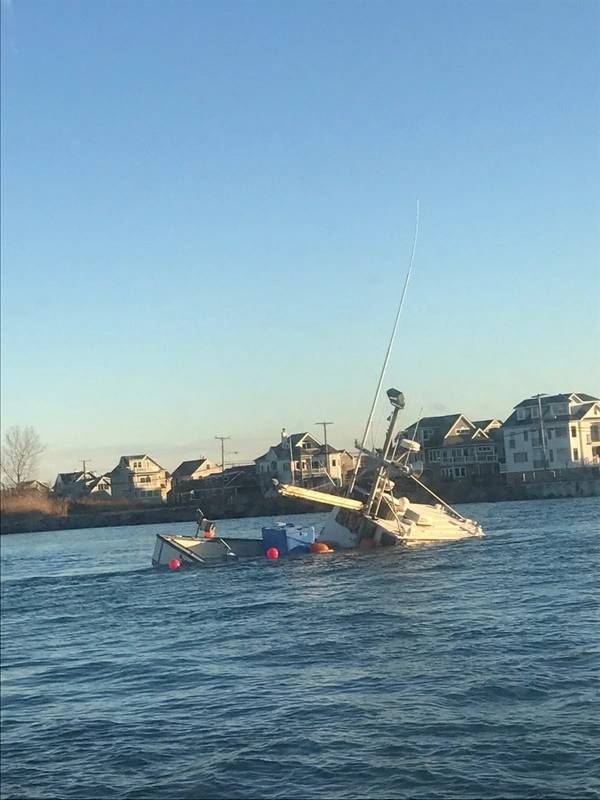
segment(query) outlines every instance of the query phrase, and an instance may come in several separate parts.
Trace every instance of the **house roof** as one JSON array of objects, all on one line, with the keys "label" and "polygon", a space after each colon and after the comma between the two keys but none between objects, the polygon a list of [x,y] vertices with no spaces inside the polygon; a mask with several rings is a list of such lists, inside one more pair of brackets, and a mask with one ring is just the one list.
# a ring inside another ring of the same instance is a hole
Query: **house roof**
[{"label": "house roof", "polygon": [[495,417],[490,419],[473,421],[473,425],[477,428],[480,428],[485,431],[487,427],[488,427],[493,423],[500,423],[501,426],[503,421]]},{"label": "house roof", "polygon": [[184,461],[174,470],[172,477],[178,478],[187,475],[191,475],[209,459],[202,457],[198,459]]},{"label": "house roof", "polygon": [[[429,436],[424,444],[429,448],[447,444],[447,438],[450,431],[456,424],[459,420],[463,419],[472,430],[468,438],[470,439],[475,430],[475,426],[462,413],[458,413],[448,415],[425,417],[408,427],[405,432],[411,436],[413,436],[417,430],[422,431],[428,429],[433,431],[433,435]],[[458,438],[462,438],[459,433]]]},{"label": "house roof", "polygon": [[[71,483],[75,483],[83,477],[83,471],[73,471],[75,472],[63,473],[58,473],[57,480],[60,479],[64,484]],[[94,472],[86,470],[85,475],[90,478],[95,478],[96,476]]]},{"label": "house roof", "polygon": [[593,401],[583,403],[572,410],[571,419],[582,419],[596,404],[600,402],[596,400],[591,400]]},{"label": "house roof", "polygon": [[[589,411],[600,399],[592,396],[581,393],[571,393],[542,397],[542,422],[567,422],[583,418]],[[529,426],[539,420],[537,419],[528,418],[522,420],[518,419],[517,409],[538,405],[537,397],[523,401],[515,406],[515,409],[505,422],[503,427],[516,427]],[[569,413],[557,415],[549,413],[549,407],[552,402],[570,402],[572,398],[577,398],[578,401],[587,398],[584,402],[580,402],[577,406],[569,409]]]},{"label": "house roof", "polygon": [[574,399],[577,401],[581,401],[585,402],[590,401],[599,400],[599,398],[583,393],[578,393],[572,392],[570,393],[561,393],[553,395],[540,395],[539,401],[537,395],[526,399],[518,403],[515,407],[516,408],[527,406],[536,405],[541,401],[542,406],[552,403],[565,402],[570,402]]}]

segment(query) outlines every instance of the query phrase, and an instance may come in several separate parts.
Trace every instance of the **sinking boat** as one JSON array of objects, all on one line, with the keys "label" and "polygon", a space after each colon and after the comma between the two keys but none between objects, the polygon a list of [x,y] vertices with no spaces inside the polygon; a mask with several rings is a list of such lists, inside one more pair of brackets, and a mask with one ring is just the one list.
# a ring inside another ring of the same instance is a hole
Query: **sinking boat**
[{"label": "sinking boat", "polygon": [[[484,532],[478,523],[463,516],[432,491],[420,478],[420,471],[410,460],[411,455],[418,453],[421,447],[417,441],[400,436],[393,438],[398,416],[405,404],[404,395],[396,389],[389,389],[387,394],[392,406],[392,412],[383,448],[380,452],[361,450],[366,459],[365,472],[374,475],[363,490],[366,500],[340,496],[286,484],[275,484],[280,495],[307,501],[322,503],[333,507],[317,539],[339,549],[367,548],[380,546],[428,544],[483,536]],[[394,478],[407,478],[414,481],[433,498],[432,504],[411,502],[406,496],[396,497],[393,491],[395,487]]]},{"label": "sinking boat", "polygon": [[157,567],[162,566],[177,570],[182,566],[199,566],[236,561],[240,558],[256,558],[260,557],[277,558],[285,556],[294,556],[309,553],[317,538],[314,527],[300,527],[290,523],[279,523],[271,527],[263,527],[261,538],[237,537],[222,537],[217,535],[215,523],[206,519],[198,509],[196,534],[192,536],[186,535],[157,534],[152,561],[152,565]]},{"label": "sinking boat", "polygon": [[[405,408],[404,394],[396,389],[388,389],[387,395],[393,409],[382,449],[368,451],[365,446],[369,434],[397,330],[413,266],[419,223],[419,207],[417,203],[416,225],[411,257],[393,327],[351,482],[346,497],[274,481],[278,492],[284,496],[331,506],[331,511],[325,524],[312,544],[304,542],[296,552],[328,552],[332,549],[348,549],[386,546],[430,544],[483,536],[484,532],[478,523],[461,515],[423,482],[414,459],[421,446],[416,440],[394,435],[399,413]],[[230,561],[240,557],[268,556],[269,551],[284,555],[293,552],[287,545],[287,537],[293,538],[292,531],[286,532],[286,544],[280,539],[280,547],[270,544],[263,528],[263,539],[240,539],[216,537],[213,523],[203,519],[195,537],[158,535],[153,560],[156,566],[177,562],[201,564],[218,561]],[[408,497],[394,495],[395,482],[399,478],[411,480],[433,498],[431,503],[412,502]],[[361,492],[365,499],[359,499],[351,495]],[[204,525],[204,539],[200,538],[200,526]],[[360,468],[363,458],[366,463],[361,474]],[[356,486],[359,476],[363,486]]]}]

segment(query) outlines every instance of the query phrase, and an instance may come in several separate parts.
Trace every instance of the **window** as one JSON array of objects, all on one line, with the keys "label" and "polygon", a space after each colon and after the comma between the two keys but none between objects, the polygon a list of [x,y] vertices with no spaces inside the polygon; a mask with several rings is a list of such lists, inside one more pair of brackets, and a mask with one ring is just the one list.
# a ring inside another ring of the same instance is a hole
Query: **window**
[{"label": "window", "polygon": [[563,428],[558,428],[554,429],[554,436],[557,438],[563,438],[567,436],[567,429]]},{"label": "window", "polygon": [[525,452],[517,452],[513,454],[513,457],[514,463],[524,463],[528,461],[528,454]]},{"label": "window", "polygon": [[573,450],[573,459],[574,461],[578,461],[579,459],[579,455],[578,450],[579,449],[575,448]]},{"label": "window", "polygon": [[424,429],[423,432],[423,440],[426,441],[430,438],[431,438],[432,432],[430,429]]},{"label": "window", "polygon": [[595,442],[600,440],[600,424],[591,424],[591,440]]},{"label": "window", "polygon": [[466,477],[466,467],[462,466],[464,467],[455,467],[453,470],[453,477],[458,478]]},{"label": "window", "polygon": [[534,419],[539,418],[539,408],[535,406],[531,406],[531,418]]},{"label": "window", "polygon": [[552,439],[553,433],[552,429],[548,429],[547,432],[547,437],[548,439]]},{"label": "window", "polygon": [[517,420],[522,421],[526,419],[526,412],[524,408],[521,408],[517,409]]},{"label": "window", "polygon": [[337,465],[337,461],[336,459],[332,459],[331,463],[332,467],[336,467]]},{"label": "window", "polygon": [[553,462],[554,460],[554,454],[553,449],[550,449],[549,452],[549,458],[550,462]]},{"label": "window", "polygon": [[523,434],[524,441],[528,441],[529,436],[529,432],[528,431],[524,431]]},{"label": "window", "polygon": [[511,449],[515,449],[516,445],[516,441],[514,437],[509,440],[509,448]]},{"label": "window", "polygon": [[577,431],[575,426],[571,426],[571,436],[572,438],[576,438],[577,435]]}]

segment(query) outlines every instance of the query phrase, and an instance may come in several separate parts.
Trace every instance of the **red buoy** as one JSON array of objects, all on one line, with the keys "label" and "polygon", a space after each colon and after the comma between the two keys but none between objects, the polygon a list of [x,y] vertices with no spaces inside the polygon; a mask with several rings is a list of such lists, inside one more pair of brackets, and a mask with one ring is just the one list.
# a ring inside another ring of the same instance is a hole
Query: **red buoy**
[{"label": "red buoy", "polygon": [[207,539],[211,539],[215,537],[215,531],[216,530],[212,529],[210,530],[206,530],[204,533],[204,538]]},{"label": "red buoy", "polygon": [[169,569],[174,570],[178,570],[181,566],[181,561],[176,558],[172,558],[168,563]]},{"label": "red buoy", "polygon": [[275,547],[271,547],[267,549],[266,553],[266,557],[269,559],[277,559],[279,556],[279,550]]}]

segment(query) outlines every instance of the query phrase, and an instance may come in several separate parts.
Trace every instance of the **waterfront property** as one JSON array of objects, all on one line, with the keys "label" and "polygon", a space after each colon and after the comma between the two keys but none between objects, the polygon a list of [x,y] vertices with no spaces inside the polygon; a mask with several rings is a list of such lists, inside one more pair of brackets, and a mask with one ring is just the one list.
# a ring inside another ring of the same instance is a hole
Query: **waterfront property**
[{"label": "waterfront property", "polygon": [[449,415],[425,417],[408,427],[403,435],[420,443],[422,452],[414,457],[431,476],[454,480],[488,477],[499,473],[499,465],[502,447],[499,432],[502,426],[501,419],[491,419],[472,422],[463,414],[457,413]]},{"label": "waterfront property", "polygon": [[354,464],[353,456],[346,450],[339,450],[329,445],[325,446],[308,432],[289,434],[282,430],[281,440],[279,444],[271,446],[265,454],[255,459],[258,478],[263,491],[268,491],[272,486],[272,480],[276,479],[283,483],[290,483],[310,487],[341,487],[345,483],[347,475],[352,471]]},{"label": "waterfront property", "polygon": [[167,495],[171,488],[171,478],[169,473],[156,461],[146,454],[122,456],[118,464],[110,474],[112,485],[112,496],[117,499],[136,501],[166,501]]},{"label": "waterfront property", "polygon": [[574,469],[600,465],[600,399],[584,393],[570,393],[543,396],[539,395],[523,400],[514,407],[514,411],[506,421],[503,428],[505,460],[501,470],[509,477],[522,479],[535,471]]}]

